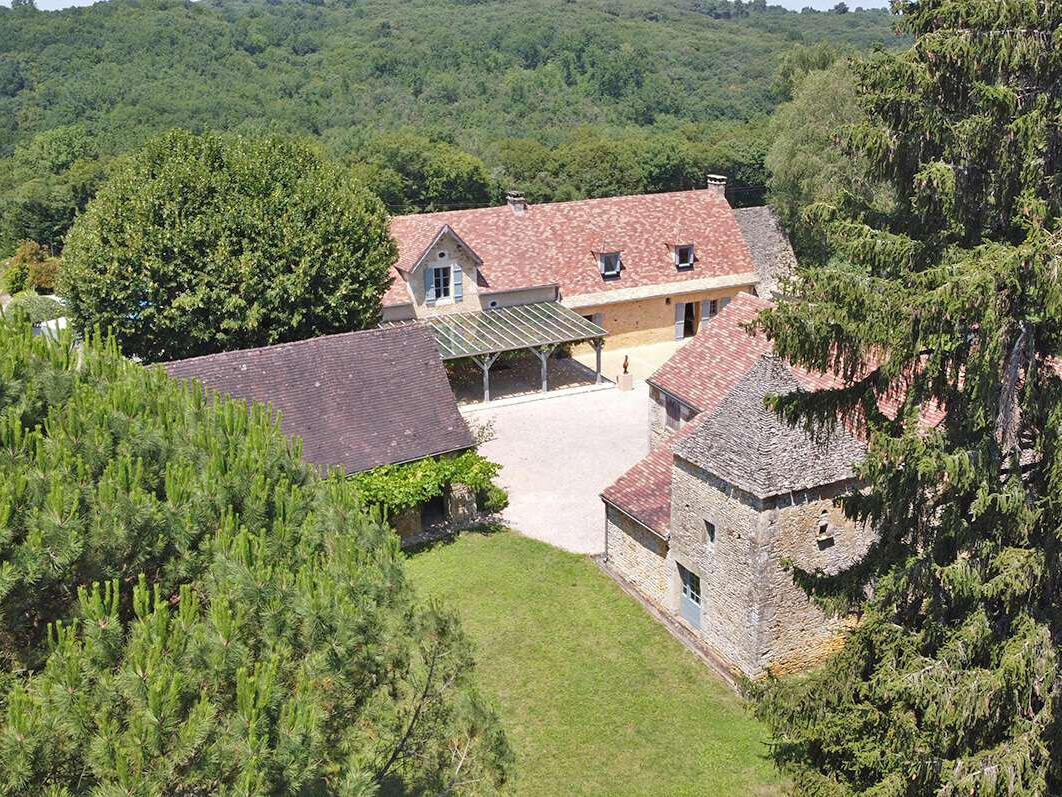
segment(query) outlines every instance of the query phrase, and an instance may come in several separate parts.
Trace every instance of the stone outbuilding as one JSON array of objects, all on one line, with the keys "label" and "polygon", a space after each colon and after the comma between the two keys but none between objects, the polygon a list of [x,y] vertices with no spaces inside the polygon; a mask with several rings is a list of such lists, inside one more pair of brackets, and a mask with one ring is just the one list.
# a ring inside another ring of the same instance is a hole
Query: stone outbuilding
[{"label": "stone outbuilding", "polygon": [[663,411],[657,399],[650,399],[653,447],[649,455],[603,492],[606,518],[606,563],[610,570],[651,604],[692,633],[700,643],[732,670],[751,677],[799,670],[822,660],[835,646],[846,620],[828,618],[792,580],[786,561],[810,571],[836,572],[862,558],[873,537],[871,530],[849,522],[834,504],[835,497],[856,487],[854,465],[864,456],[864,444],[842,428],[821,440],[785,424],[764,406],[764,397],[829,385],[835,380],[793,368],[774,355],[767,340],[748,335],[743,326],[768,302],[741,294],[649,380],[658,397],[678,403],[679,413]]}]

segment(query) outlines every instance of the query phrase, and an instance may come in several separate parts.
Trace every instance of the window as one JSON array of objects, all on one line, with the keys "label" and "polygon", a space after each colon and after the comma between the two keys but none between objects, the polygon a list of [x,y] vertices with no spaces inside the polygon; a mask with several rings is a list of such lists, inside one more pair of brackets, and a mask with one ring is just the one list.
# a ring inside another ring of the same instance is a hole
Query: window
[{"label": "window", "polygon": [[711,522],[705,519],[704,523],[705,527],[705,537],[706,543],[710,546],[714,544],[716,535],[716,530],[715,525]]},{"label": "window", "polygon": [[694,255],[694,247],[691,243],[684,245],[680,245],[675,248],[675,263],[678,268],[688,268],[693,266],[695,258]]},{"label": "window", "polygon": [[666,428],[673,430],[678,429],[681,424],[681,405],[677,400],[667,395],[665,398],[666,422]]},{"label": "window", "polygon": [[820,515],[818,523],[818,531],[816,537],[816,542],[820,550],[834,546],[834,536],[830,526],[828,512],[824,508]]},{"label": "window", "polygon": [[448,266],[433,268],[433,275],[432,279],[434,288],[434,299],[449,298],[451,294],[451,270]]},{"label": "window", "polygon": [[601,272],[603,276],[618,276],[621,268],[621,260],[619,251],[610,253],[603,253],[599,255],[600,266]]},{"label": "window", "polygon": [[715,298],[710,300],[704,300],[702,303],[702,322],[714,317],[718,312],[718,302]]}]

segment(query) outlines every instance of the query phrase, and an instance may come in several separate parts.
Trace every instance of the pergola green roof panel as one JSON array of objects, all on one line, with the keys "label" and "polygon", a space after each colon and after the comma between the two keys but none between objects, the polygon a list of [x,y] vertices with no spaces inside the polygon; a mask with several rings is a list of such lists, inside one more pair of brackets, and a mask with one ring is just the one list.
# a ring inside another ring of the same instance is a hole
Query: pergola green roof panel
[{"label": "pergola green roof panel", "polygon": [[470,313],[457,313],[430,317],[422,321],[432,327],[442,360],[485,355],[541,346],[547,346],[603,338],[607,333],[603,328],[591,322],[572,310],[556,302],[545,302],[484,310]]}]

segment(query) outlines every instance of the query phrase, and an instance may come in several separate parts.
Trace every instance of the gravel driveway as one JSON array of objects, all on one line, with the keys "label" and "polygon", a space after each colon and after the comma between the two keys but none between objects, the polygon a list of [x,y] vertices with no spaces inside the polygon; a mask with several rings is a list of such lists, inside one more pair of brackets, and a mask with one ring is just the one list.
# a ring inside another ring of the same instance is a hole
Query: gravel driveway
[{"label": "gravel driveway", "polygon": [[644,382],[637,382],[633,391],[623,392],[616,389],[560,396],[470,412],[465,415],[473,425],[492,419],[495,438],[480,448],[485,456],[503,466],[499,481],[509,494],[510,505],[503,515],[508,524],[522,533],[572,552],[599,553],[604,551],[604,509],[598,494],[647,453],[648,389]]}]

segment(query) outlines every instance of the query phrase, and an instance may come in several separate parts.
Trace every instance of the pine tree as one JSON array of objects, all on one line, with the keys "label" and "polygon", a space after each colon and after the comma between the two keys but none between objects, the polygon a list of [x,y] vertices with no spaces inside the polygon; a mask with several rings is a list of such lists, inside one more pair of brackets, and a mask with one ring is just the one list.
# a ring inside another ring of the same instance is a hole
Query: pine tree
[{"label": "pine tree", "polygon": [[300,461],[298,443],[286,439],[264,407],[206,397],[198,385],[180,386],[158,368],[145,368],[120,356],[115,343],[91,338],[82,347],[31,335],[29,325],[0,318],[0,758],[0,792],[7,794],[337,794],[481,792],[503,782],[512,755],[496,717],[477,695],[469,643],[449,612],[420,603],[404,577],[397,535],[369,513],[358,485],[336,474],[324,479]]},{"label": "pine tree", "polygon": [[[847,516],[873,524],[879,537],[864,561],[835,577],[797,571],[794,576],[827,608],[858,611],[860,623],[824,668],[794,682],[771,682],[760,690],[758,711],[774,728],[776,759],[792,772],[799,791],[812,794],[1056,794],[1062,792],[1059,644],[1062,639],[1062,385],[1058,373],[1062,344],[1062,119],[1062,4],[1054,0],[921,0],[892,3],[917,43],[905,54],[877,56],[858,67],[861,98],[868,120],[848,130],[846,144],[895,190],[899,205],[888,218],[820,205],[809,210],[829,242],[838,265],[803,269],[792,287],[797,298],[777,305],[760,322],[781,355],[806,366],[844,374],[844,389],[777,398],[775,408],[791,421],[817,428],[843,420],[864,431],[869,452],[859,469],[864,488],[841,499]],[[885,396],[901,405],[894,418],[878,409]]]}]

